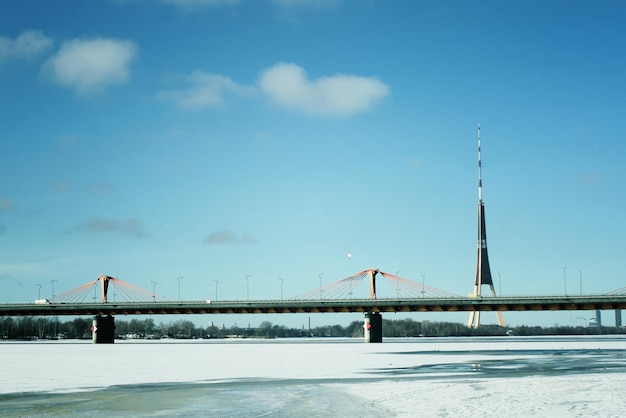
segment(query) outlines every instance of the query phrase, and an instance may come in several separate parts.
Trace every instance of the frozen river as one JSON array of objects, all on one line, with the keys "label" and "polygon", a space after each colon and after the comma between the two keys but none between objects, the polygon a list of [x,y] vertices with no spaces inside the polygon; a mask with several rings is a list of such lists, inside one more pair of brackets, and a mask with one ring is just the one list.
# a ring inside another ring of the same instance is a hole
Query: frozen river
[{"label": "frozen river", "polygon": [[198,340],[192,341],[119,341],[112,345],[93,345],[89,342],[75,341],[0,343],[0,416],[112,416],[309,417],[402,417],[425,416],[452,417],[549,417],[574,416],[621,417],[626,413],[626,338],[619,336],[604,337],[562,337],[540,338],[503,337],[386,339],[383,344],[365,344],[359,339]]}]

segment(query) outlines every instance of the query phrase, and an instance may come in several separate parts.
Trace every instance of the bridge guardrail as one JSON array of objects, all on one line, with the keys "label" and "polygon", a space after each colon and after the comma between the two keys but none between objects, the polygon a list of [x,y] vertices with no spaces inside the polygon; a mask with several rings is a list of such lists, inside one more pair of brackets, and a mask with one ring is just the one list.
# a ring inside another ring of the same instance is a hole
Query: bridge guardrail
[{"label": "bridge guardrail", "polygon": [[626,309],[626,295],[586,295],[584,296],[541,296],[493,297],[473,298],[469,297],[445,298],[416,298],[408,299],[386,298],[377,299],[303,300],[286,299],[278,300],[264,300],[202,301],[166,301],[87,303],[53,303],[47,304],[25,303],[0,303],[0,316],[86,315],[153,314],[195,314],[280,313],[369,312],[446,312],[469,311],[520,311],[565,310]]}]

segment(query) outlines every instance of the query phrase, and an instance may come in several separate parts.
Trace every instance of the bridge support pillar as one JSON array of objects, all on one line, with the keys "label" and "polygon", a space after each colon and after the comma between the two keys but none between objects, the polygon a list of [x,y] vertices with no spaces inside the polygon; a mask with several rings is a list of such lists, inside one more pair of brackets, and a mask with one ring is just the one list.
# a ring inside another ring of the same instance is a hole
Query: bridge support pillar
[{"label": "bridge support pillar", "polygon": [[92,341],[94,344],[105,343],[114,343],[115,327],[114,321],[114,317],[110,315],[104,316],[98,315],[93,318],[92,329]]},{"label": "bridge support pillar", "polygon": [[364,322],[364,339],[365,343],[382,343],[382,338],[383,334],[382,329],[382,317],[380,312],[366,312]]}]

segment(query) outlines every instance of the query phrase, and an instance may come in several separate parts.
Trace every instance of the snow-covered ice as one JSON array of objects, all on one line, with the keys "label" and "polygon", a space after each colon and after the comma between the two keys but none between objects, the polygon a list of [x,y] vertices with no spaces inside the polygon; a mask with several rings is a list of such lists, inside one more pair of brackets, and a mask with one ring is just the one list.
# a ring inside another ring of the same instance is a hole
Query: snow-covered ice
[{"label": "snow-covered ice", "polygon": [[[273,417],[307,412],[311,416],[331,415],[342,410],[354,411],[354,416],[447,416],[454,417],[497,416],[622,416],[626,407],[626,339],[620,337],[506,338],[445,338],[387,339],[381,344],[365,344],[360,340],[338,339],[157,341],[119,341],[111,345],[70,341],[14,343],[0,342],[0,411],[7,405],[10,413],[16,400],[28,401],[30,395],[54,397],[70,393],[95,394],[99,389],[114,387],[132,391],[145,385],[169,385],[181,391],[211,387],[211,400],[196,396],[185,403],[183,414],[195,415],[194,402],[215,412],[221,407],[219,416],[245,416],[234,414],[242,408],[253,415],[263,415],[263,408],[271,408]],[[157,412],[143,407],[135,412],[139,414]],[[234,395],[245,389],[245,399]]]}]

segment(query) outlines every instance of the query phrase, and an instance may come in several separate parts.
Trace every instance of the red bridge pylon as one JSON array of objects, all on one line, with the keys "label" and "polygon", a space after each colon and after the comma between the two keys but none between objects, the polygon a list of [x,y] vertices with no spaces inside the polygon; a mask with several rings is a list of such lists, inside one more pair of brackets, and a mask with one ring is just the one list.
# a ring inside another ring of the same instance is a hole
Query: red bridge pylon
[{"label": "red bridge pylon", "polygon": [[105,275],[101,275],[95,280],[55,296],[54,303],[80,303],[91,298],[95,302],[97,301],[98,287],[100,290],[100,302],[105,303],[109,302],[109,286],[113,287],[113,302],[119,297],[121,301],[131,302],[166,301],[170,299],[160,295],[157,295],[154,291],[150,291],[116,278]]},{"label": "red bridge pylon", "polygon": [[361,284],[367,277],[369,284],[369,298],[373,299],[377,299],[377,284],[376,279],[379,273],[392,288],[397,298],[445,298],[458,297],[458,295],[429,286],[400,277],[389,273],[383,272],[378,269],[372,268],[359,272],[340,280],[309,291],[294,297],[295,300],[340,299],[363,299],[368,297],[364,296],[354,296],[359,294],[356,290],[361,290],[360,294],[364,294]]}]

